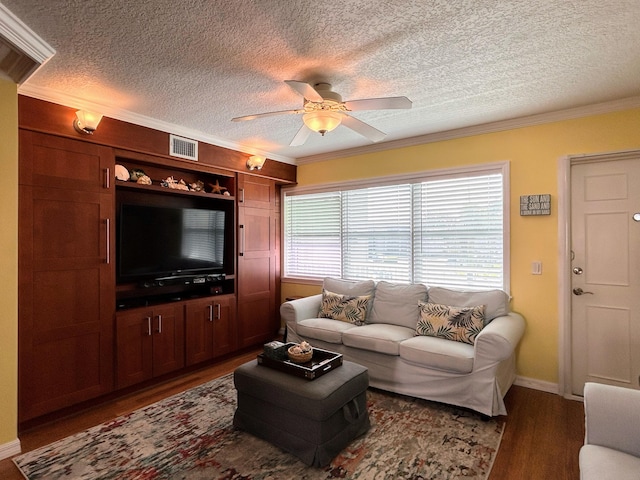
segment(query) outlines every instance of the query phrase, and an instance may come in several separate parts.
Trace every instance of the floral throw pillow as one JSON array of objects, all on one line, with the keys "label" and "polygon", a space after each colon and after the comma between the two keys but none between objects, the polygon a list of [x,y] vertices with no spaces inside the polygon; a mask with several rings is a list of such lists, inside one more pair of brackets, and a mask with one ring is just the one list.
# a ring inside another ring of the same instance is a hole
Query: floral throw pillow
[{"label": "floral throw pillow", "polygon": [[365,323],[368,306],[371,299],[371,295],[363,296],[350,296],[337,294],[323,289],[321,307],[318,318],[329,318],[351,323],[359,326]]},{"label": "floral throw pillow", "polygon": [[416,335],[432,336],[473,345],[478,334],[484,327],[484,316],[485,306],[483,305],[472,307],[458,307],[431,303],[419,302],[420,316],[416,329]]}]

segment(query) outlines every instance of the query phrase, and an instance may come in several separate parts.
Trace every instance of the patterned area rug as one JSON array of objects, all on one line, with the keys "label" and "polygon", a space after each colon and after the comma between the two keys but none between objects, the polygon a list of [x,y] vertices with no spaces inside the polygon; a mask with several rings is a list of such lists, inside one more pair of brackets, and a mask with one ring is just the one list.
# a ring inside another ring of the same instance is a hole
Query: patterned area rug
[{"label": "patterned area rug", "polygon": [[352,442],[329,466],[322,469],[308,467],[291,455],[247,433],[234,429],[231,423],[237,401],[232,375],[228,375],[15,458],[14,461],[27,479],[131,479],[282,480],[361,479],[487,479],[496,454],[505,424],[497,419],[483,420],[480,415],[466,410],[370,389],[367,393],[368,406],[372,426],[368,433]]}]

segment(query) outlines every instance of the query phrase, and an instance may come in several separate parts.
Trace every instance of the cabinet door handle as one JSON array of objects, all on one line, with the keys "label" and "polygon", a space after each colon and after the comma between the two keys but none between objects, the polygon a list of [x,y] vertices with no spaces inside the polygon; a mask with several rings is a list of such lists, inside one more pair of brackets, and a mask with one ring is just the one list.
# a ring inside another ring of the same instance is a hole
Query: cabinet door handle
[{"label": "cabinet door handle", "polygon": [[162,333],[162,315],[157,315],[158,321],[158,326],[157,333],[160,334]]},{"label": "cabinet door handle", "polygon": [[106,264],[110,264],[110,220],[108,217],[106,220]]},{"label": "cabinet door handle", "polygon": [[240,194],[239,203],[244,203],[245,199],[245,190],[244,188],[240,188],[239,191]]},{"label": "cabinet door handle", "polygon": [[216,315],[215,319],[218,320],[220,320],[221,316],[221,304],[216,304]]},{"label": "cabinet door handle", "polygon": [[152,327],[151,322],[152,324],[152,319],[149,315],[147,318],[146,316],[147,324],[147,335],[150,336],[152,335]]},{"label": "cabinet door handle", "polygon": [[208,321],[211,322],[213,321],[213,306],[211,305],[209,305],[207,306],[208,310]]},{"label": "cabinet door handle", "polygon": [[243,256],[244,255],[245,243],[245,234],[244,225],[239,225],[240,233],[240,249],[239,256]]},{"label": "cabinet door handle", "polygon": [[107,167],[105,170],[105,188],[108,189],[110,188],[110,168]]}]

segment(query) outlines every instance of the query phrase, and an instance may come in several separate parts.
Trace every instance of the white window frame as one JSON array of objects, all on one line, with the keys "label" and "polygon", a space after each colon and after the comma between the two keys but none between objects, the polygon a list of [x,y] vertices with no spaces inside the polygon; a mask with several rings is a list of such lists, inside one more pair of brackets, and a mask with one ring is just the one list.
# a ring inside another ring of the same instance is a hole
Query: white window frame
[{"label": "white window frame", "polygon": [[508,294],[510,290],[510,218],[511,214],[510,201],[510,161],[505,161],[491,163],[422,171],[406,174],[371,178],[360,180],[328,183],[316,185],[285,187],[281,188],[281,203],[283,207],[281,213],[281,243],[283,251],[281,257],[281,271],[283,275],[281,279],[282,283],[290,283],[316,285],[321,285],[323,278],[319,278],[287,276],[284,267],[285,259],[284,230],[285,226],[284,217],[285,212],[284,203],[286,195],[319,193],[391,185],[401,183],[417,183],[435,180],[457,178],[475,175],[501,174],[503,190],[503,288]]}]

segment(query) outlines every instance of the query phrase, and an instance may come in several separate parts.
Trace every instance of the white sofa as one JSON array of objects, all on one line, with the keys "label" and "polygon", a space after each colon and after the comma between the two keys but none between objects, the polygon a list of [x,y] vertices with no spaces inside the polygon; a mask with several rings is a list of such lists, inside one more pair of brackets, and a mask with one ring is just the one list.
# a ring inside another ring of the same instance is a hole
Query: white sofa
[{"label": "white sofa", "polygon": [[584,393],[585,423],[585,443],[581,448],[579,455],[580,476],[581,480],[636,480],[640,478],[640,391],[631,389],[587,382],[585,386]]},{"label": "white sofa", "polygon": [[[330,318],[318,318],[323,298],[321,294],[289,301],[282,304],[280,311],[287,330],[286,341],[293,342],[308,341],[312,346],[341,353],[345,359],[369,367],[370,386],[393,392],[468,408],[488,416],[507,415],[503,398],[516,378],[515,349],[524,333],[525,323],[522,316],[509,310],[509,296],[501,290],[465,292],[438,287],[427,287],[419,284],[405,285],[383,282],[351,282],[340,279],[326,278],[322,290],[350,297],[370,297],[364,324],[360,325]],[[428,302],[438,305],[465,307],[484,305],[486,326],[476,335],[474,345],[435,336],[417,335],[416,329],[421,313],[419,302]]]}]

